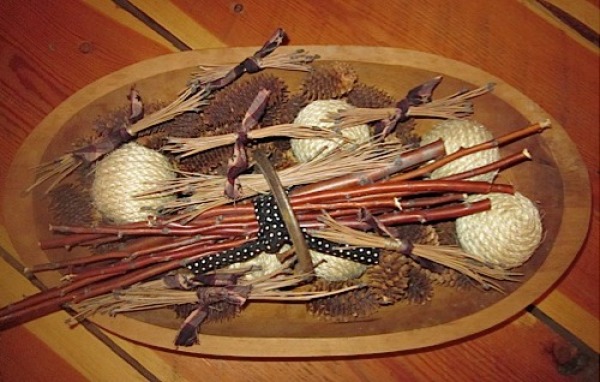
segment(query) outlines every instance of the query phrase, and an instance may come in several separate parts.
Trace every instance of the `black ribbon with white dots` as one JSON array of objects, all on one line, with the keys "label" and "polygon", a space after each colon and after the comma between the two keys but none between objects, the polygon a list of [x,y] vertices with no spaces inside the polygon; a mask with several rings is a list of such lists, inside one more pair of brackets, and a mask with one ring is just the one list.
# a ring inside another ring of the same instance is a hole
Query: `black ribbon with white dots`
[{"label": "black ribbon with white dots", "polygon": [[[279,252],[283,245],[290,243],[290,238],[276,203],[271,195],[261,195],[254,199],[254,208],[256,217],[259,224],[258,238],[239,247],[199,259],[186,265],[186,267],[195,273],[202,273],[227,266],[234,263],[247,261],[263,252],[275,254]],[[377,264],[379,260],[380,250],[375,248],[357,247],[351,247],[346,244],[340,244],[324,239],[313,237],[306,233],[306,229],[302,229],[309,248],[315,251],[361,263],[369,265]]]}]

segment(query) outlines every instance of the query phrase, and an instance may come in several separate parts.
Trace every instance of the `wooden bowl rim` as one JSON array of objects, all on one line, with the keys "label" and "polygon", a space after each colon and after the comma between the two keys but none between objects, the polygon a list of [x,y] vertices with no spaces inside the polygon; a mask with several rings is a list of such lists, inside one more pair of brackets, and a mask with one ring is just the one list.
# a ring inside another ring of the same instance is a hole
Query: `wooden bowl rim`
[{"label": "wooden bowl rim", "polygon": [[[300,48],[320,55],[321,59],[405,66],[436,72],[475,84],[496,83],[494,94],[503,100],[510,99],[512,107],[532,122],[550,119],[553,128],[543,134],[544,141],[551,149],[563,181],[564,206],[562,220],[554,245],[546,260],[532,277],[508,297],[475,313],[447,323],[425,328],[383,334],[348,337],[316,338],[280,338],[232,337],[201,334],[201,345],[176,349],[184,352],[237,357],[298,357],[337,356],[394,352],[422,348],[460,339],[487,330],[514,317],[549,290],[567,270],[577,254],[587,234],[588,224],[591,208],[591,193],[588,175],[577,149],[560,124],[539,106],[516,89],[498,78],[480,69],[458,61],[427,53],[396,48],[355,46],[314,46],[282,46],[278,52],[289,52]],[[32,208],[32,198],[21,193],[33,180],[33,174],[22,174],[22,169],[40,164],[44,150],[38,150],[40,143],[50,139],[66,122],[73,111],[81,110],[96,99],[122,87],[124,83],[131,83],[163,73],[165,69],[172,70],[187,69],[201,64],[223,64],[224,53],[236,62],[252,54],[256,47],[199,50],[169,54],[137,63],[105,76],[75,93],[48,115],[32,132],[20,149],[9,171],[4,199],[5,222],[10,221],[10,216],[25,208]],[[108,331],[135,342],[167,349],[175,350],[173,342],[175,330],[159,327],[124,316],[108,317],[97,315],[90,320]],[[39,248],[25,248],[40,252]]]}]

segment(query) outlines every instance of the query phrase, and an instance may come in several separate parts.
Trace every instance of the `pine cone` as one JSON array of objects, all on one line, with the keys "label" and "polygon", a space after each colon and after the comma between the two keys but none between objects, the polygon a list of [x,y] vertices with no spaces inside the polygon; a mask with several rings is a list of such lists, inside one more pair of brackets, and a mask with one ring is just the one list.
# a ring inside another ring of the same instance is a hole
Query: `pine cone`
[{"label": "pine cone", "polygon": [[270,121],[263,118],[263,125],[266,126],[284,124],[290,124],[294,121],[300,110],[306,106],[308,102],[302,94],[297,94],[290,97],[283,102],[274,111],[272,119]]},{"label": "pine cone", "polygon": [[179,159],[177,166],[180,170],[187,172],[204,174],[223,175],[226,173],[228,160],[233,156],[233,150],[232,146],[222,146]]},{"label": "pine cone", "polygon": [[369,268],[366,272],[363,278],[379,304],[384,305],[393,304],[406,298],[409,280],[408,275],[413,266],[413,261],[406,256],[396,252],[383,252],[380,256],[379,264]]},{"label": "pine cone", "polygon": [[124,106],[110,111],[100,117],[93,123],[92,127],[97,137],[103,137],[111,131],[115,129],[123,127],[125,125],[129,124],[129,108],[126,106]]},{"label": "pine cone", "polygon": [[357,83],[348,94],[347,101],[354,106],[360,108],[381,108],[394,107],[395,103],[393,98],[385,92],[374,87],[361,83]]},{"label": "pine cone", "polygon": [[419,267],[415,267],[410,270],[408,276],[409,280],[408,284],[407,293],[407,297],[408,301],[414,304],[424,304],[432,298],[433,294],[433,288],[432,284],[427,275],[427,272]]},{"label": "pine cone", "polygon": [[90,193],[83,186],[70,183],[64,183],[51,190],[49,194],[50,200],[49,210],[50,214],[50,221],[56,225],[90,226],[97,222],[99,217],[93,207],[92,199]]},{"label": "pine cone", "polygon": [[[348,322],[360,319],[372,315],[379,307],[374,295],[370,292],[369,288],[359,288],[353,290],[334,295],[328,297],[318,298],[313,300],[307,304],[307,309],[309,313],[321,319],[336,322]],[[311,286],[310,291],[332,291],[346,287],[356,285],[356,281],[331,282],[321,279],[317,279]]]},{"label": "pine cone", "polygon": [[434,245],[439,245],[437,232],[431,225],[413,224],[406,224],[395,227],[399,235],[398,237],[403,240],[407,240],[413,244]]},{"label": "pine cone", "polygon": [[429,279],[434,285],[438,285],[450,287],[454,287],[462,289],[466,289],[475,285],[472,279],[465,275],[452,269],[444,267],[444,269],[440,272],[434,272],[427,270],[426,272]]},{"label": "pine cone", "polygon": [[[137,134],[137,137],[142,137],[149,136],[153,135],[157,133],[164,133],[167,129],[167,123],[162,123],[148,128],[141,131]],[[168,105],[168,103],[162,102],[156,102],[149,103],[144,105],[144,115],[148,116],[161,109]],[[130,124],[129,119],[129,106],[125,110],[124,120],[124,124]],[[115,127],[122,127],[123,124],[120,125]],[[196,114],[195,112],[191,114]]]},{"label": "pine cone", "polygon": [[337,62],[329,66],[315,66],[313,71],[309,73],[302,85],[302,93],[307,101],[335,99],[346,95],[353,87],[358,78],[356,73],[351,66],[345,63],[339,63]]},{"label": "pine cone", "polygon": [[286,100],[287,96],[287,85],[280,79],[272,75],[260,74],[255,76],[251,76],[246,80],[237,81],[231,85],[218,92],[210,103],[204,110],[203,118],[205,124],[214,128],[222,128],[220,134],[229,133],[234,132],[233,125],[241,122],[251,104],[261,89],[266,89],[271,91],[264,114],[262,119],[268,121],[273,119],[274,110]]},{"label": "pine cone", "polygon": [[444,222],[439,222],[434,224],[434,228],[435,228],[438,234],[439,240],[440,245],[458,245],[457,233],[456,232],[456,225],[454,221],[446,221]]}]

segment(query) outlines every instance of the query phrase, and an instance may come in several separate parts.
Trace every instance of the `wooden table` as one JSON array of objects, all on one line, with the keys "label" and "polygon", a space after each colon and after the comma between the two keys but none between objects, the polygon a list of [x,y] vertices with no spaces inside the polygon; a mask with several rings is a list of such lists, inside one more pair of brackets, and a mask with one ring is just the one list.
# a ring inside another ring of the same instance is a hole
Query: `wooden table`
[{"label": "wooden table", "polygon": [[[189,356],[140,346],[93,329],[65,327],[66,313],[61,312],[0,333],[0,380],[145,380],[342,380],[346,381],[389,380],[568,380],[571,372],[576,380],[598,380],[599,322],[599,145],[598,0],[447,1],[441,0],[399,1],[304,1],[250,0],[238,2],[221,0],[153,0],[115,1],[101,0],[27,1],[5,0],[0,3],[0,132],[0,184],[4,184],[6,171],[24,139],[49,112],[77,90],[107,74],[141,60],[186,49],[259,45],[278,25],[285,28],[295,46],[313,44],[387,46],[424,51],[463,61],[497,76],[527,95],[561,123],[578,147],[589,171],[593,197],[593,210],[588,237],[569,273],[541,300],[510,321],[474,337],[440,347],[412,352],[367,357],[296,360],[243,360]],[[0,306],[37,291],[14,267],[13,252],[4,229],[0,229],[0,275]]]}]

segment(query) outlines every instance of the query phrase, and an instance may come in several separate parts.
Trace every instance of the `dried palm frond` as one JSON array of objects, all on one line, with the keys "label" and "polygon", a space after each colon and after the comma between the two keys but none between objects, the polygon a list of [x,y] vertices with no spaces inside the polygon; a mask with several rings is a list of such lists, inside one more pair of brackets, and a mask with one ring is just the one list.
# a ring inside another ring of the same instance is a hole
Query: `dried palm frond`
[{"label": "dried palm frond", "polygon": [[[340,139],[340,135],[335,131],[322,128],[305,126],[292,124],[280,125],[270,126],[249,131],[248,138],[252,140],[259,140],[274,137],[285,137],[301,139],[309,138]],[[168,145],[163,148],[172,153],[179,154],[184,157],[215,148],[228,145],[232,145],[236,140],[238,136],[237,131],[232,133],[215,136],[205,136],[197,138],[169,138]]]},{"label": "dried palm frond", "polygon": [[[113,315],[127,312],[184,306],[182,312],[199,302],[199,292],[205,287],[201,286],[191,290],[173,289],[162,279],[137,283],[126,289],[116,291],[87,299],[71,305],[78,313],[77,318],[86,318],[96,313]],[[293,288],[304,283],[307,278],[306,274],[291,274],[290,266],[296,260],[291,258],[270,274],[245,282],[239,282],[238,286],[248,288],[247,300],[266,301],[289,301],[307,302],[314,299],[323,298],[359,289],[361,285],[350,285],[342,286],[338,289],[330,289],[326,291],[295,290]],[[209,286],[206,288],[219,288],[213,286]],[[191,274],[184,277],[193,277]]]},{"label": "dried palm frond", "polygon": [[174,101],[165,107],[127,127],[118,129],[107,136],[103,136],[97,141],[88,146],[73,151],[62,156],[55,160],[43,163],[36,168],[36,180],[25,192],[29,192],[34,188],[50,179],[55,178],[46,193],[72,173],[84,163],[92,163],[107,154],[135,136],[142,131],[156,125],[172,119],[181,114],[191,111],[198,111],[201,106],[208,104],[205,99],[208,95],[207,91],[196,92],[196,89],[188,88]]}]

